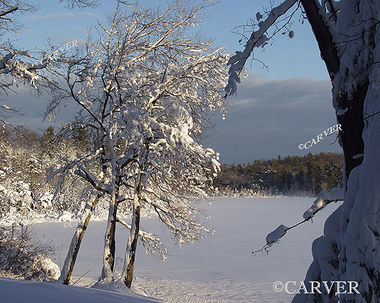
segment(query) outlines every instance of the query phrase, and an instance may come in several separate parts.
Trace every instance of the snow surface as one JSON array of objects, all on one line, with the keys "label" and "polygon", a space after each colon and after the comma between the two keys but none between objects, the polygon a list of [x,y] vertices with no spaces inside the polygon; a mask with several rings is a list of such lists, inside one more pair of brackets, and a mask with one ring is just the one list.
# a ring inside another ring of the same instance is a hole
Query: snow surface
[{"label": "snow surface", "polygon": [[[251,252],[262,247],[265,243],[265,236],[280,224],[290,226],[302,219],[303,212],[313,202],[314,198],[216,198],[211,205],[205,203],[204,208],[212,217],[207,226],[216,230],[215,234],[208,236],[203,240],[180,247],[173,244],[169,235],[154,218],[143,218],[141,224],[143,229],[153,231],[161,236],[169,251],[168,259],[163,263],[159,257],[145,256],[143,247],[138,247],[135,270],[136,276],[132,288],[139,293],[145,292],[149,296],[161,299],[167,303],[197,303],[201,302],[214,303],[266,303],[290,302],[291,296],[281,293],[275,293],[272,289],[273,281],[303,281],[308,267],[312,261],[311,246],[313,240],[322,234],[324,220],[340,203],[330,204],[315,216],[313,223],[308,222],[290,231],[276,244],[272,246],[269,255],[265,253],[252,256]],[[99,276],[101,269],[104,228],[104,222],[91,222],[85,236],[74,273],[73,281],[84,275],[75,285],[89,286]],[[57,248],[57,264],[62,265],[73,233],[75,228],[63,223],[34,224],[33,230],[42,237],[52,240]],[[122,226],[118,226],[117,231],[118,251],[116,264],[121,271],[123,254],[129,233]]]}]

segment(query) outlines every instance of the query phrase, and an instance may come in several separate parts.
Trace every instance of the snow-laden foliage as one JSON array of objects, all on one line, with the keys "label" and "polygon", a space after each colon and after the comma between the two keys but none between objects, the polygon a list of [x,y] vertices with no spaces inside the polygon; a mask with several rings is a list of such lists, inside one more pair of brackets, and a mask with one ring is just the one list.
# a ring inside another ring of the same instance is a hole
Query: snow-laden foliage
[{"label": "snow-laden foliage", "polygon": [[211,49],[211,41],[206,41],[193,34],[193,27],[197,24],[207,5],[206,1],[194,5],[181,1],[174,1],[166,10],[156,9],[144,9],[137,5],[119,6],[108,24],[100,24],[96,38],[90,38],[79,56],[63,58],[59,69],[51,76],[61,83],[66,82],[66,87],[53,88],[49,112],[53,111],[64,102],[75,103],[79,108],[77,118],[62,129],[62,134],[85,128],[93,143],[92,148],[69,159],[64,159],[61,166],[51,176],[62,176],[73,171],[101,195],[109,199],[109,214],[105,239],[103,281],[112,280],[114,261],[114,233],[120,207],[124,204],[132,213],[129,243],[127,249],[125,270],[133,274],[133,267],[126,268],[133,262],[138,236],[144,238],[143,244],[153,243],[154,252],[158,246],[146,237],[149,233],[139,231],[140,209],[153,210],[161,221],[173,234],[178,243],[198,240],[208,229],[198,222],[196,199],[204,197],[212,187],[212,179],[219,170],[218,154],[201,144],[202,133],[209,125],[207,116],[210,111],[224,110],[222,92],[226,82],[226,56],[219,50]]},{"label": "snow-laden foliage", "polygon": [[0,227],[0,274],[3,276],[8,276],[25,279],[42,281],[45,280],[58,279],[60,272],[59,268],[50,258],[55,250],[47,243],[38,242],[32,238],[29,228],[22,225],[20,226],[13,225],[10,227]]},{"label": "snow-laden foliage", "polygon": [[281,238],[284,237],[287,232],[288,231],[312,219],[315,215],[329,204],[333,202],[342,201],[344,200],[344,192],[342,188],[336,187],[328,191],[321,191],[318,196],[314,201],[311,207],[306,210],[303,215],[303,220],[289,227],[285,226],[286,225],[281,225],[271,232],[266,236],[266,244],[260,249],[251,253],[255,254],[258,252],[262,252],[264,249],[268,253],[273,244],[278,243]]},{"label": "snow-laden foliage", "polygon": [[42,181],[43,175],[43,166],[35,154],[25,147],[17,147],[13,146],[7,142],[0,139],[1,150],[0,153],[0,161],[1,165],[0,172],[0,191],[1,195],[0,202],[1,211],[0,212],[1,217],[17,213],[26,215],[25,214],[33,210],[44,212],[43,209],[47,209],[50,203],[36,203],[40,198],[45,199],[38,195],[38,191],[39,181]]},{"label": "snow-laden foliage", "polygon": [[[19,13],[26,13],[34,10],[34,7],[26,1],[9,0],[0,2],[0,37],[2,38],[0,44],[0,89],[4,92],[10,91],[17,80],[21,79],[26,81],[35,87],[39,78],[39,70],[43,69],[46,65],[40,63],[27,52],[15,48],[11,43],[8,35],[18,30],[20,26],[15,20]],[[7,105],[0,107],[0,109],[10,110],[12,106]]]},{"label": "snow-laden foliage", "polygon": [[316,213],[322,209],[328,204],[332,202],[341,201],[345,200],[344,199],[344,191],[342,188],[336,187],[329,191],[321,191],[311,207],[303,214],[303,219],[307,220],[311,219]]},{"label": "snow-laden foliage", "polygon": [[266,236],[266,242],[268,246],[270,246],[274,243],[279,241],[286,233],[286,232],[288,229],[288,227],[284,225],[280,225],[280,226]]}]

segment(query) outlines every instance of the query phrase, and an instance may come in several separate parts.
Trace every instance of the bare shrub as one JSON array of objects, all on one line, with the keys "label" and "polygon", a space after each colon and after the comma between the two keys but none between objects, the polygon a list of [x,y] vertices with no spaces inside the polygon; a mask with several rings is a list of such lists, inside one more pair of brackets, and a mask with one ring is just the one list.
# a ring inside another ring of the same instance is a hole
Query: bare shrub
[{"label": "bare shrub", "polygon": [[26,226],[13,224],[11,227],[0,227],[0,275],[23,279],[43,281],[44,280],[58,279],[60,272],[59,267],[49,259],[54,254],[54,249],[49,242],[43,243],[34,239],[31,232],[30,226]]}]

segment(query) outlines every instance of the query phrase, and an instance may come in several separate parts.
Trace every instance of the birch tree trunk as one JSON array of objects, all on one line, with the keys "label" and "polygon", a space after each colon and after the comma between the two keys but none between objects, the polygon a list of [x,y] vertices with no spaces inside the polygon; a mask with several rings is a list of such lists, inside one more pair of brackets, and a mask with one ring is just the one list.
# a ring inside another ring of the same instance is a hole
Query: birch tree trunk
[{"label": "birch tree trunk", "polygon": [[93,212],[100,199],[101,195],[97,195],[91,205],[91,206],[87,205],[85,212],[82,216],[80,221],[73,236],[64,264],[61,271],[61,274],[58,281],[69,286],[72,274],[80,247],[83,238],[87,228]]},{"label": "birch tree trunk", "polygon": [[124,267],[122,272],[121,279],[128,288],[131,288],[133,277],[136,252],[138,240],[140,227],[140,213],[141,209],[140,202],[134,202],[133,215],[130,233],[128,240],[127,250],[126,251]]}]

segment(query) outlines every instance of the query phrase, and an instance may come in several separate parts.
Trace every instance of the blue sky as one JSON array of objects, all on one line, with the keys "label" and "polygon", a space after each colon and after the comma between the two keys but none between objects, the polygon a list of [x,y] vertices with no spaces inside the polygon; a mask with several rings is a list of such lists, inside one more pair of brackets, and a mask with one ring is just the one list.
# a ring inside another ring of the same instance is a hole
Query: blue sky
[{"label": "blue sky", "polygon": [[[215,128],[211,131],[206,143],[221,153],[221,160],[228,163],[251,162],[256,159],[268,159],[273,157],[291,155],[302,155],[307,152],[298,150],[298,144],[306,142],[337,122],[331,103],[330,86],[328,76],[309,25],[299,23],[296,18],[293,27],[295,34],[293,39],[279,35],[271,45],[256,53],[256,57],[264,62],[270,69],[263,69],[259,63],[249,61],[246,67],[250,75],[239,86],[237,95],[227,99],[229,106],[226,120],[214,117]],[[112,0],[102,1],[98,8],[76,9],[68,10],[57,0],[36,1],[40,8],[36,12],[21,16],[15,13],[14,18],[24,26],[19,33],[10,37],[20,47],[34,51],[47,47],[49,38],[55,44],[63,44],[75,40],[84,40],[88,28],[97,24],[97,20],[104,20],[107,15],[111,15],[114,7]],[[210,12],[209,18],[202,22],[199,29],[206,38],[214,38],[216,47],[225,47],[228,54],[243,48],[238,42],[241,37],[233,33],[235,27],[246,23],[265,7],[269,5],[269,0],[246,1],[242,0],[225,0],[219,2]],[[34,94],[30,95],[28,90],[23,89],[16,95],[4,96],[0,100],[19,109],[25,115],[12,117],[13,123],[27,125],[37,129],[44,129],[49,123],[41,123],[41,114],[47,101],[43,96],[39,98]],[[333,135],[307,150],[313,153],[341,151]],[[144,0],[139,2],[145,6],[161,3],[165,5],[166,1],[156,0]],[[63,110],[61,117],[68,118],[71,112]]]}]

